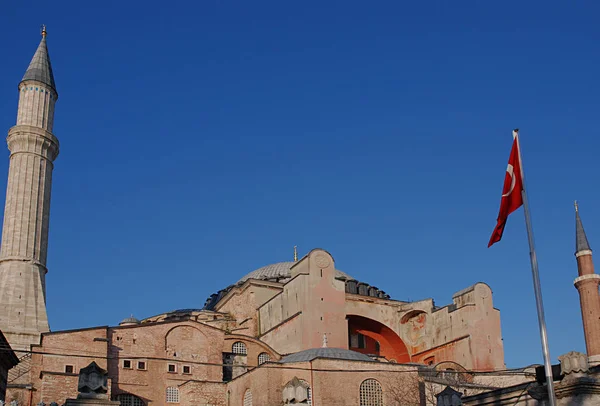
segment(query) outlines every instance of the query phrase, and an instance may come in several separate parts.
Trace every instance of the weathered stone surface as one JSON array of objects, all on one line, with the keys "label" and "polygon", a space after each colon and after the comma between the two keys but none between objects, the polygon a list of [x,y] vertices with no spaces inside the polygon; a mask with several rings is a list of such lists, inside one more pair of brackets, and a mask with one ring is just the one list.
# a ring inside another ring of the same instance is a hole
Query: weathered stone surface
[{"label": "weathered stone surface", "polygon": [[49,330],[46,308],[45,282],[48,239],[53,162],[59,153],[59,144],[57,138],[51,133],[54,121],[54,106],[57,99],[56,91],[46,84],[35,80],[23,80],[19,86],[19,103],[16,126],[10,129],[7,139],[8,147],[11,151],[0,257],[0,327],[13,347],[18,350],[29,350],[31,344],[39,343],[40,334]]}]

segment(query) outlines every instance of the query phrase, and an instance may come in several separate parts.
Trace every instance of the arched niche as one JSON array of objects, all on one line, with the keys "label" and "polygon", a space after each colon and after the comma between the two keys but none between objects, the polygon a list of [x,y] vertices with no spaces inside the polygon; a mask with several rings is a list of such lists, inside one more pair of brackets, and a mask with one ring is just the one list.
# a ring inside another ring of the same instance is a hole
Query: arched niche
[{"label": "arched niche", "polygon": [[206,359],[208,349],[208,345],[206,337],[203,332],[196,328],[191,326],[184,326],[177,326],[168,331],[165,337],[165,349],[168,356],[185,360],[192,360],[205,361]]},{"label": "arched niche", "polygon": [[354,334],[360,334],[366,338],[364,348],[353,348],[352,342],[349,349],[362,353],[384,357],[389,360],[392,359],[399,363],[411,362],[411,358],[407,347],[401,338],[389,327],[377,321],[362,316],[354,315],[347,315],[349,338]]}]

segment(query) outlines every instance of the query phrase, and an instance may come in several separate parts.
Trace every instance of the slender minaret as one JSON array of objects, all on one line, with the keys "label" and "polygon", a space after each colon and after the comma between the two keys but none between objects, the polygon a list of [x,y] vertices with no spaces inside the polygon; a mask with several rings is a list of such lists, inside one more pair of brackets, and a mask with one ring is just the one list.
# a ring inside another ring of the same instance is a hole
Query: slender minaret
[{"label": "slender minaret", "polygon": [[600,297],[599,290],[600,276],[594,272],[594,267],[592,258],[592,254],[579,214],[577,202],[575,202],[576,222],[576,250],[575,255],[577,259],[578,271],[579,276],[575,279],[574,284],[578,291],[580,296],[580,301],[583,323],[587,354],[591,364],[600,363]]},{"label": "slender minaret", "polygon": [[50,203],[53,163],[59,152],[59,141],[52,133],[54,118],[54,107],[58,97],[46,43],[46,29],[42,26],[42,39],[19,86],[19,100],[16,126],[9,130],[7,140],[10,159],[0,257],[0,328],[14,349],[29,349],[30,344],[39,343],[40,334],[49,330],[46,308],[45,281],[50,209]]}]

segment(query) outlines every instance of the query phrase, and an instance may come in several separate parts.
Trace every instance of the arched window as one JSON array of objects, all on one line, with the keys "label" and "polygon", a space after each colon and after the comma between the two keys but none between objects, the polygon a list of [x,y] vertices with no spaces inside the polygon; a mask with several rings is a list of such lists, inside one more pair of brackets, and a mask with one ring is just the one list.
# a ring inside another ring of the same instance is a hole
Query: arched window
[{"label": "arched window", "polygon": [[264,363],[268,361],[270,361],[270,356],[268,353],[264,352],[260,354],[259,353],[258,360],[258,365],[262,365]]},{"label": "arched window", "polygon": [[252,394],[250,390],[251,389],[247,389],[244,395],[243,402],[243,406],[252,406],[252,402],[253,402],[252,398]]},{"label": "arched window", "polygon": [[167,387],[166,394],[166,402],[169,403],[179,403],[179,389],[176,387]]},{"label": "arched window", "polygon": [[361,383],[360,388],[360,406],[383,406],[383,393],[382,388],[380,384],[377,380],[373,379],[366,379]]},{"label": "arched window", "polygon": [[145,404],[143,400],[136,396],[131,394],[121,394],[117,396],[117,400],[121,402],[121,406],[145,406]]},{"label": "arched window", "polygon": [[239,355],[247,355],[247,350],[246,345],[242,342],[236,342],[233,344],[232,351],[233,353]]}]

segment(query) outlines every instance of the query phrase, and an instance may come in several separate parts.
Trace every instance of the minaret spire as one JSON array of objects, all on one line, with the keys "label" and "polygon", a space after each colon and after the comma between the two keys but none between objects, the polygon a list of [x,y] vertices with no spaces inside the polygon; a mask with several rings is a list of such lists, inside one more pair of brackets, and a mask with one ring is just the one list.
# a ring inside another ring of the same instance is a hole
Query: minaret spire
[{"label": "minaret spire", "polygon": [[591,251],[587,237],[583,227],[581,219],[579,215],[579,209],[577,201],[574,202],[575,207],[576,221],[576,254],[582,252],[587,251]]},{"label": "minaret spire", "polygon": [[25,74],[22,79],[22,81],[31,80],[35,80],[44,84],[56,92],[56,87],[51,64],[46,39],[47,33],[45,25],[42,25],[41,32],[42,38],[38,47],[31,61]]},{"label": "minaret spire", "polygon": [[579,293],[585,340],[587,353],[590,364],[594,365],[600,363],[600,296],[598,288],[600,281],[600,275],[595,273],[591,250],[582,223],[579,213],[579,208],[577,202],[575,202],[576,238],[576,250],[575,255],[577,259],[578,271],[579,276],[575,279],[574,284]]},{"label": "minaret spire", "polygon": [[9,130],[7,140],[10,156],[0,258],[0,327],[14,350],[29,350],[32,344],[39,344],[40,334],[49,330],[46,308],[46,296],[45,283],[48,241],[53,163],[59,152],[59,141],[53,134],[54,108],[58,97],[46,42],[46,28],[41,26],[42,39],[19,85],[19,101],[16,125]]}]

